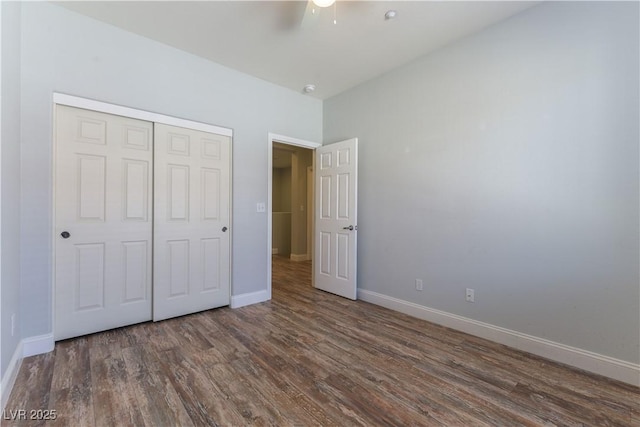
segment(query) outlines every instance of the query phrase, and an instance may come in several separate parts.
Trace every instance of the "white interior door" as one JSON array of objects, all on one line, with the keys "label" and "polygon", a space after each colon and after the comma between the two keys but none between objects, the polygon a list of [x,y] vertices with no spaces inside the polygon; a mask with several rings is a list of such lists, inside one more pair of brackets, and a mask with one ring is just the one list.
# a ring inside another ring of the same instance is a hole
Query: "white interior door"
[{"label": "white interior door", "polygon": [[315,246],[313,266],[315,287],[350,299],[357,299],[357,138],[344,141],[316,148],[316,155],[314,179],[315,185],[315,237],[314,242]]},{"label": "white interior door", "polygon": [[154,134],[155,151],[154,160],[155,189],[154,194],[154,267],[153,320],[155,321],[230,304],[230,137],[156,123]]},{"label": "white interior door", "polygon": [[151,320],[152,216],[152,123],[64,106],[56,106],[55,231],[55,339],[59,340],[144,321]]}]

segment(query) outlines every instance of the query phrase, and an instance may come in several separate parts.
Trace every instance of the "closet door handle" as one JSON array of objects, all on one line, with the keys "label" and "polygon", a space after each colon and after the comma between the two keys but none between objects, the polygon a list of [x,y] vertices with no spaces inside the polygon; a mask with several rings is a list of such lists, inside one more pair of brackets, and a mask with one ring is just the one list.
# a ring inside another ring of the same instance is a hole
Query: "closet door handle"
[{"label": "closet door handle", "polygon": [[222,232],[226,232],[228,229],[225,225],[222,229]]},{"label": "closet door handle", "polygon": [[70,237],[70,233],[68,231],[64,231],[61,233],[61,237],[65,239],[66,239]]}]

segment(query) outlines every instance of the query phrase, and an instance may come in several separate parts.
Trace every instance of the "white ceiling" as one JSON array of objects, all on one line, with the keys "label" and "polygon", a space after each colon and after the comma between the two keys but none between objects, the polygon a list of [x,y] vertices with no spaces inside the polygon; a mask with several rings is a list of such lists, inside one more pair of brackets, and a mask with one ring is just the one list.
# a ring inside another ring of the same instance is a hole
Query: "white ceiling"
[{"label": "white ceiling", "polygon": [[[338,1],[336,7],[337,26],[333,24],[334,7],[319,10],[321,14],[310,24],[307,19],[302,26],[307,1],[176,1],[166,2],[144,1],[85,1],[56,3],[69,9],[202,57],[273,83],[301,92],[306,83],[316,84],[315,98],[325,99],[411,61],[436,49],[516,14],[539,2],[511,1],[486,2],[482,1]],[[397,10],[397,18],[385,22],[384,13],[389,9]]]}]

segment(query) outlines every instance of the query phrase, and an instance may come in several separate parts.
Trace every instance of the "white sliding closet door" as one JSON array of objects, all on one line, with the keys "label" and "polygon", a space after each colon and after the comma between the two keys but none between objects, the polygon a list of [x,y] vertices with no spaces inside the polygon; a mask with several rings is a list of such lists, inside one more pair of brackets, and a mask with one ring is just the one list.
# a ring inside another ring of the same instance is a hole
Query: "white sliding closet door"
[{"label": "white sliding closet door", "polygon": [[154,267],[153,320],[155,321],[230,304],[230,137],[161,124],[155,124],[154,137],[155,148],[154,163]]},{"label": "white sliding closet door", "polygon": [[56,111],[55,236],[55,339],[59,340],[144,321],[151,320],[152,216],[152,123],[144,121],[58,105]]}]

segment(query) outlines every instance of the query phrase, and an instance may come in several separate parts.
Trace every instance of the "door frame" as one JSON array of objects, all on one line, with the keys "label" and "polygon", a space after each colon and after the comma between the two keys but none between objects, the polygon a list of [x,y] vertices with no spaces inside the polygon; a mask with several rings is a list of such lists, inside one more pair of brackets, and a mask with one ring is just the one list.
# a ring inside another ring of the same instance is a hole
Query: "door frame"
[{"label": "door frame", "polygon": [[[313,230],[314,224],[314,213],[315,201],[314,197],[315,195],[314,188],[315,190],[314,171],[313,166],[309,166],[306,168],[307,184],[307,224],[306,234],[307,236],[307,255],[313,262],[314,234]],[[312,165],[315,161],[315,155],[312,159]]]},{"label": "door frame", "polygon": [[[267,204],[266,208],[267,216],[267,242],[266,246],[267,260],[267,300],[271,300],[272,296],[272,240],[273,236],[272,223],[272,185],[273,153],[273,143],[276,142],[283,144],[305,148],[314,150],[323,144],[314,142],[268,132],[268,160],[267,183]],[[315,162],[315,154],[313,157],[313,165]]]},{"label": "door frame", "polygon": [[50,289],[51,293],[51,344],[53,349],[55,330],[56,285],[55,278],[55,259],[56,255],[55,246],[56,232],[55,227],[56,221],[55,212],[56,196],[55,187],[57,142],[56,137],[56,106],[61,105],[73,107],[152,122],[164,124],[223,135],[231,138],[231,143],[229,155],[229,172],[231,177],[229,187],[230,243],[229,252],[229,269],[230,303],[233,296],[233,159],[233,129],[147,111],[123,106],[62,93],[54,92],[52,98],[52,171],[53,177],[51,191],[51,221],[50,225],[51,249],[50,267],[51,281]]}]

